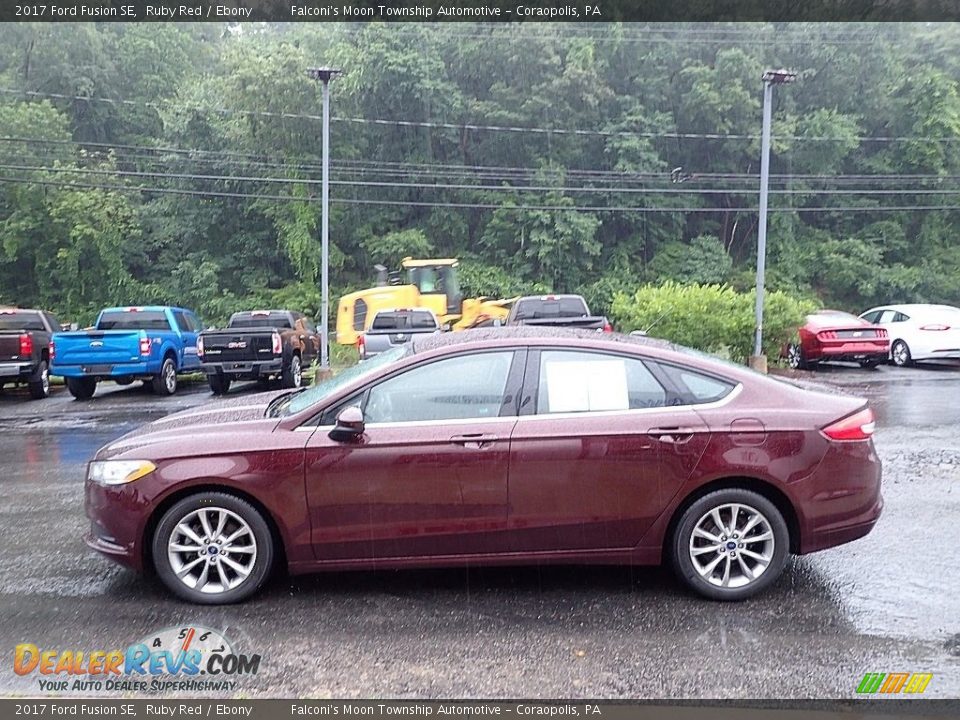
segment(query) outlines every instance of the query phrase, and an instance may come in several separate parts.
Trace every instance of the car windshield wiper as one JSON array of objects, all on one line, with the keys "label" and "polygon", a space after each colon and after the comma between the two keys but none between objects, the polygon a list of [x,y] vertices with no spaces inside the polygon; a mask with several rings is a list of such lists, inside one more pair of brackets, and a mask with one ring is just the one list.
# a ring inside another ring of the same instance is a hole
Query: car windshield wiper
[{"label": "car windshield wiper", "polygon": [[265,417],[278,417],[286,406],[292,400],[294,396],[306,390],[306,387],[301,387],[279,395],[270,401],[265,411]]}]

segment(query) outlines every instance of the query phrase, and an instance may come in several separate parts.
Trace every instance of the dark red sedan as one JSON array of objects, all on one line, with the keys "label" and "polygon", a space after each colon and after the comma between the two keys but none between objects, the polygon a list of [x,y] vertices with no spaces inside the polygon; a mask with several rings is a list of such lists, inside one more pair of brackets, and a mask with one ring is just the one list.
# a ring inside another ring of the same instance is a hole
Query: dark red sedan
[{"label": "dark red sedan", "polygon": [[276,562],[295,574],[326,570],[452,565],[558,563],[657,564],[668,560],[687,586],[711,599],[738,600],[769,586],[781,572],[790,553],[808,553],[857,539],[870,531],[881,513],[881,466],[872,442],[873,414],[863,399],[802,388],[656,340],[573,331],[504,328],[431,336],[384,353],[310,389],[253,396],[169,416],[103,447],[89,466],[86,493],[90,547],[134,569],[155,571],[176,595],[198,603],[234,603],[258,591]]},{"label": "dark red sedan", "polygon": [[798,330],[798,340],[785,347],[782,354],[793,369],[813,369],[822,361],[841,361],[858,362],[863,368],[872,369],[889,357],[890,342],[887,330],[851,314],[835,310],[821,310],[807,316],[805,324]]}]

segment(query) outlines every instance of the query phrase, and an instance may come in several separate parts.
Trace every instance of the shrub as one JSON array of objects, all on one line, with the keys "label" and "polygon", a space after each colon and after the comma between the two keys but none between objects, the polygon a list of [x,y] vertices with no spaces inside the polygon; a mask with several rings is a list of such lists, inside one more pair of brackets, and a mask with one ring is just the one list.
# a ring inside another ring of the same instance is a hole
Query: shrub
[{"label": "shrub", "polygon": [[[626,333],[638,329],[647,330],[650,335],[715,354],[728,355],[733,361],[744,362],[753,351],[755,291],[741,293],[726,285],[681,284],[669,281],[658,286],[648,285],[639,288],[634,294],[620,293],[615,297],[611,307],[611,318],[618,329]],[[777,358],[782,345],[790,341],[808,313],[815,309],[812,302],[776,291],[765,293],[764,330],[763,341],[764,351],[771,360]]]}]

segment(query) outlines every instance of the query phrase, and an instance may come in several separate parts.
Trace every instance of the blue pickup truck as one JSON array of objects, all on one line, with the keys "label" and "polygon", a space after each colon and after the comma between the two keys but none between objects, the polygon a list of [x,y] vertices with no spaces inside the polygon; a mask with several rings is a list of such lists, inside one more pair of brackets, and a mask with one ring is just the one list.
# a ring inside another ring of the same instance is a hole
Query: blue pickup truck
[{"label": "blue pickup truck", "polygon": [[172,395],[177,389],[177,374],[197,371],[201,368],[197,350],[197,339],[202,327],[196,315],[188,309],[165,306],[144,306],[140,307],[115,307],[102,310],[93,329],[54,333],[51,343],[51,374],[65,377],[69,391],[76,399],[87,399],[93,396],[100,379],[109,379],[123,386],[139,379],[151,384],[154,393]]}]

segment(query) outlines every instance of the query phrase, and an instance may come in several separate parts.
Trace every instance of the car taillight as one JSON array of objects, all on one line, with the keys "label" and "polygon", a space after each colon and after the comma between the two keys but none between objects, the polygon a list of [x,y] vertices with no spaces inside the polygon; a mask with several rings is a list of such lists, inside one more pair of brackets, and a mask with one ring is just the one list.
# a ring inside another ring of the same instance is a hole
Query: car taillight
[{"label": "car taillight", "polygon": [[873,412],[869,407],[852,415],[837,421],[822,429],[821,433],[830,440],[841,441],[858,441],[870,439],[875,430],[875,421]]},{"label": "car taillight", "polygon": [[31,335],[24,333],[19,336],[20,354],[22,356],[28,356],[32,355],[33,349],[33,341]]},{"label": "car taillight", "polygon": [[278,355],[282,354],[282,342],[281,337],[279,333],[275,331],[272,335],[272,350],[274,355]]},{"label": "car taillight", "polygon": [[55,345],[52,339],[49,343],[48,350],[49,358],[52,364],[55,357]]},{"label": "car taillight", "polygon": [[920,327],[921,330],[930,331],[942,331],[949,330],[951,326],[940,324],[929,324]]},{"label": "car taillight", "polygon": [[141,356],[149,356],[151,352],[151,340],[147,337],[141,337],[139,341],[139,347]]},{"label": "car taillight", "polygon": [[881,328],[876,331],[878,337],[882,338],[886,338],[888,337],[888,333],[886,329]]},{"label": "car taillight", "polygon": [[838,336],[836,331],[823,331],[818,334],[818,338],[822,340],[832,340],[837,339]]},{"label": "car taillight", "polygon": [[365,344],[364,335],[358,336],[357,346],[360,359],[365,359]]},{"label": "car taillight", "polygon": [[204,353],[204,344],[203,337],[199,335],[197,342],[197,351],[198,357],[202,357]]}]

